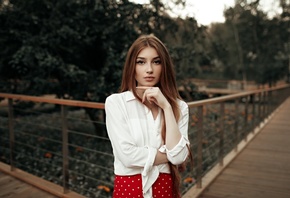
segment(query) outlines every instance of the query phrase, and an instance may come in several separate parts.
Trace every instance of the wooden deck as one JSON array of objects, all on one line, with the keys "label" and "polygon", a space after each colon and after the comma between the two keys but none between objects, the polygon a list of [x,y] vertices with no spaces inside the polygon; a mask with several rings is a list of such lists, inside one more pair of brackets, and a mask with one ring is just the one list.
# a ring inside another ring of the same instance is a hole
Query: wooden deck
[{"label": "wooden deck", "polygon": [[265,126],[260,132],[234,160],[228,166],[198,198],[290,198],[290,116],[290,97],[288,99],[279,110]]},{"label": "wooden deck", "polygon": [[53,195],[37,188],[33,186],[23,182],[22,181],[15,178],[0,171],[0,197],[3,198],[55,198],[57,197]]},{"label": "wooden deck", "polygon": [[65,193],[62,187],[53,183],[36,176],[30,174],[26,172],[16,168],[12,172],[9,165],[0,162],[0,198],[84,198],[86,197],[72,191],[69,191]]}]

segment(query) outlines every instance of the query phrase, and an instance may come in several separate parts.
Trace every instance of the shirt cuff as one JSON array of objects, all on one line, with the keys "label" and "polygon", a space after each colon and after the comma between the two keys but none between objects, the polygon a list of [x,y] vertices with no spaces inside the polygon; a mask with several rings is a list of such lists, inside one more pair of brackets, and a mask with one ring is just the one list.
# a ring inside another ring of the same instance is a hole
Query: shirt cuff
[{"label": "shirt cuff", "polygon": [[176,164],[180,164],[184,162],[188,156],[188,150],[186,144],[187,146],[188,142],[187,140],[183,135],[180,139],[180,140],[177,145],[173,148],[171,150],[167,149],[165,145],[164,145],[159,149],[163,150],[165,148],[161,148],[164,146],[165,147],[168,160],[173,164],[178,165]]},{"label": "shirt cuff", "polygon": [[171,156],[173,157],[177,155],[178,155],[179,152],[185,147],[186,147],[187,142],[185,138],[184,137],[183,135],[180,139],[180,140],[176,146],[170,150],[165,147],[166,149],[166,153]]},{"label": "shirt cuff", "polygon": [[165,153],[166,153],[166,145],[162,145],[158,150],[160,151],[158,152]]}]

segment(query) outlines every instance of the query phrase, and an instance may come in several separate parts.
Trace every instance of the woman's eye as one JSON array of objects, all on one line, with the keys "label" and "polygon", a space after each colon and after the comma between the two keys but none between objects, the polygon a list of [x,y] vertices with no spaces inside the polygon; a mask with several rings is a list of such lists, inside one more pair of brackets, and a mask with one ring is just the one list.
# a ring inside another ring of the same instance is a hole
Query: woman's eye
[{"label": "woman's eye", "polygon": [[162,64],[161,63],[161,61],[160,60],[157,60],[153,61],[153,64],[158,65]]},{"label": "woman's eye", "polygon": [[145,63],[145,61],[139,60],[137,60],[136,63],[140,65],[144,65]]}]

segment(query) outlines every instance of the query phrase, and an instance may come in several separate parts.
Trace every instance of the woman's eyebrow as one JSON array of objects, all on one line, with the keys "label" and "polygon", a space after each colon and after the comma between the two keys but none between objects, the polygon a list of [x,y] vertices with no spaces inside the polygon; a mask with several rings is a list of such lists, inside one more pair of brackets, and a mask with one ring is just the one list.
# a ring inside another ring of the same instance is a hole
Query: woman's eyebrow
[{"label": "woman's eyebrow", "polygon": [[[137,57],[137,59],[146,59],[148,58],[142,57]],[[160,57],[161,56],[157,56],[153,58],[151,59],[159,59]]]},{"label": "woman's eyebrow", "polygon": [[152,59],[160,59],[160,57],[158,56],[156,57]]}]

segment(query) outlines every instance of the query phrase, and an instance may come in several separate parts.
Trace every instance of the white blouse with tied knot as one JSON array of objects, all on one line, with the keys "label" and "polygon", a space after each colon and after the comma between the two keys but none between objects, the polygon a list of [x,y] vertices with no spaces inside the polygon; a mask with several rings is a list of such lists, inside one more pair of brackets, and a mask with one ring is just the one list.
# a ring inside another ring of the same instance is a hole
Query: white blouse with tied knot
[{"label": "white blouse with tied knot", "polygon": [[159,113],[155,120],[149,108],[143,104],[135,97],[131,91],[127,91],[121,93],[113,94],[108,97],[105,102],[106,122],[107,131],[112,145],[114,157],[114,174],[122,176],[127,176],[141,174],[142,180],[143,196],[146,198],[152,198],[152,186],[158,177],[159,173],[170,173],[170,169],[168,163],[155,166],[153,164],[158,150],[166,154],[169,161],[173,164],[177,165],[183,163],[189,155],[188,150],[186,145],[189,145],[188,134],[188,119],[189,115],[188,110],[188,106],[183,100],[178,100],[178,104],[180,108],[181,115],[178,124],[179,129],[182,136],[178,144],[173,149],[169,150],[165,146],[161,136],[161,123],[162,117],[161,108],[159,108]]}]

